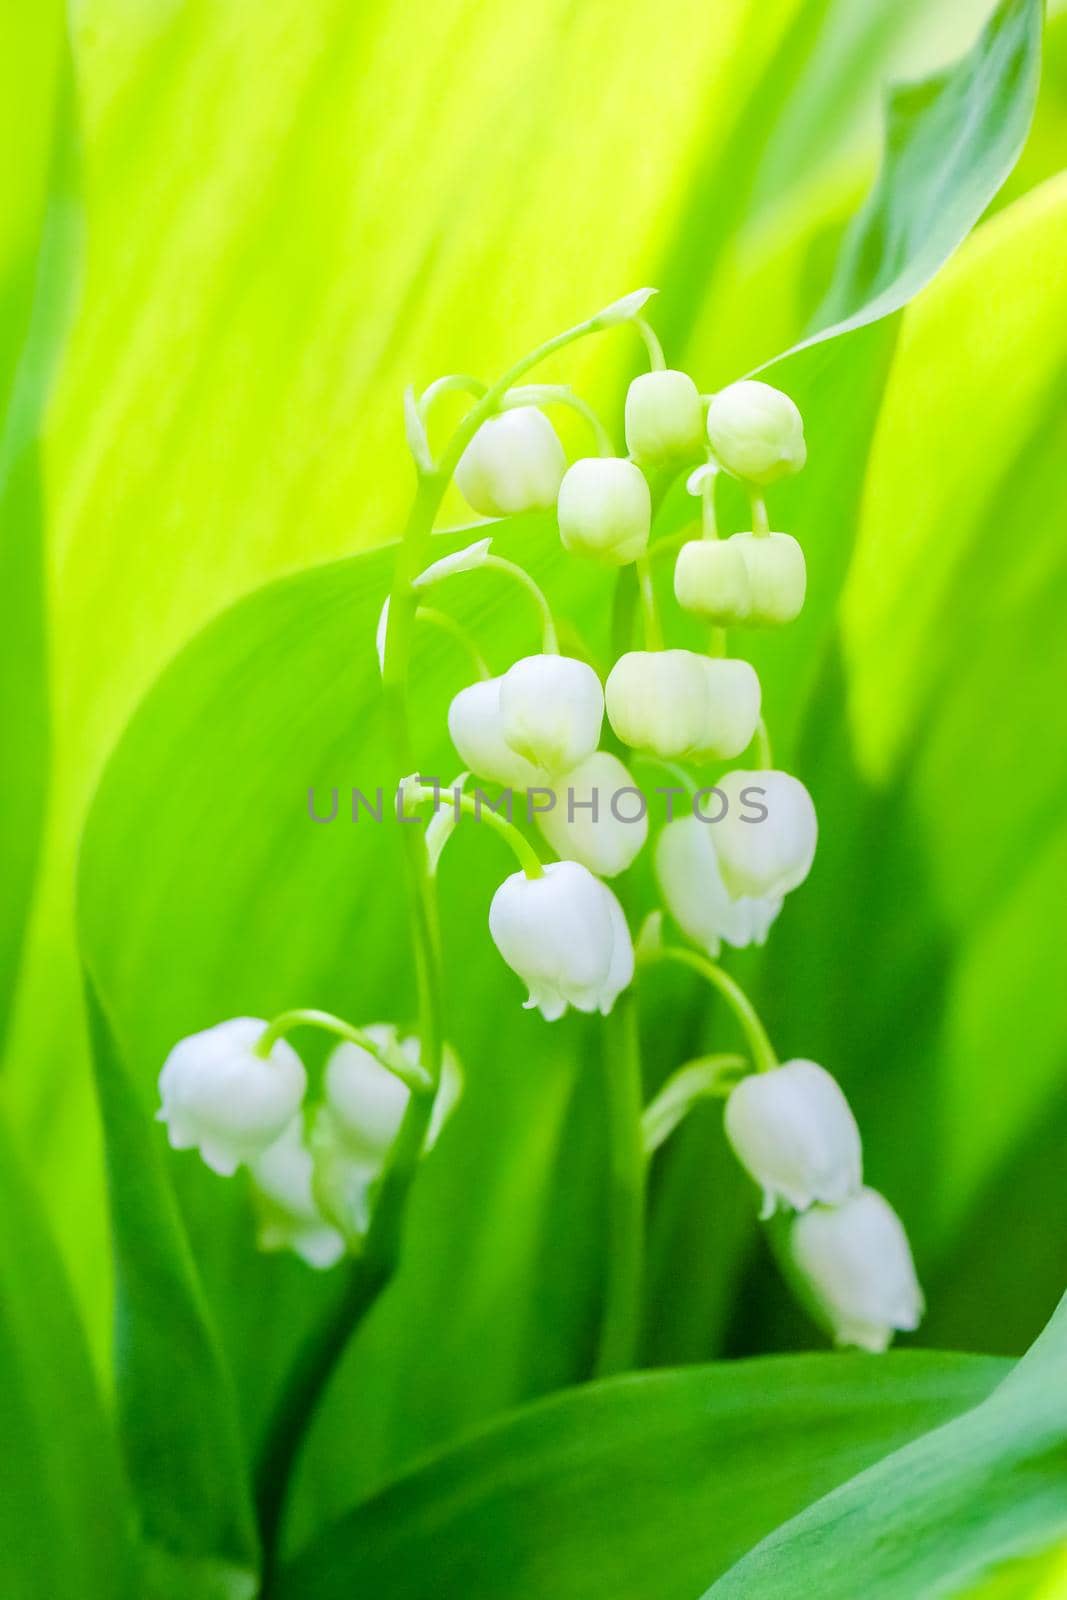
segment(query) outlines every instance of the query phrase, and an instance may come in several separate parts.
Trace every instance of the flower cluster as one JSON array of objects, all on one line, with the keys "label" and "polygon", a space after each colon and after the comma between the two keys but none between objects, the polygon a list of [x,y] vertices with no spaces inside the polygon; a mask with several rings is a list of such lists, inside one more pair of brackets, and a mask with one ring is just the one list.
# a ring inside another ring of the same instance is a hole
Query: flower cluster
[{"label": "flower cluster", "polygon": [[[230,1019],[184,1039],[169,1053],[160,1075],[160,1121],[166,1124],[171,1147],[180,1150],[195,1148],[212,1171],[228,1177],[247,1167],[259,1222],[258,1243],[266,1251],[290,1249],[314,1268],[330,1268],[347,1253],[358,1253],[369,1226],[372,1198],[412,1097],[430,1092],[415,1037],[401,1037],[392,1024],[373,1024],[358,1030],[322,1012],[291,1012],[272,1022],[246,1017]],[[308,1073],[283,1033],[302,1024],[342,1035],[324,1063],[321,1096],[313,1106],[307,1103]],[[461,1078],[455,1055],[448,1049],[424,1144],[428,1151],[460,1094]]]},{"label": "flower cluster", "polygon": [[[398,812],[407,822],[432,800],[435,813],[417,840],[404,828],[419,954],[421,1045],[386,1024],[359,1030],[319,1012],[288,1012],[270,1024],[239,1018],[181,1042],[160,1074],[161,1114],[176,1148],[194,1145],[217,1172],[250,1169],[264,1248],[291,1247],[315,1265],[327,1265],[374,1231],[377,1189],[399,1146],[428,1149],[459,1088],[455,1057],[439,1044],[440,986],[434,937],[437,862],[463,813],[482,819],[510,846],[519,867],[497,887],[487,915],[492,942],[528,991],[525,1004],[553,1023],[569,1011],[609,1014],[642,965],[670,959],[700,973],[734,1008],[752,1057],[705,1057],[679,1070],[641,1116],[645,1154],[651,1154],[702,1094],[726,1095],[725,1128],[732,1149],[763,1191],[763,1217],[787,1210],[789,1274],[838,1341],[879,1350],[921,1318],[922,1300],[902,1226],[884,1198],[863,1185],[859,1131],[837,1083],[813,1061],[779,1062],[747,995],[715,962],[722,946],[763,945],[786,897],[807,879],[818,845],[815,806],[802,781],[774,764],[757,671],[727,646],[736,630],[785,626],[803,610],[806,560],[794,536],[771,528],[765,491],[806,464],[802,415],[787,394],[750,379],[705,396],[686,372],[669,369],[643,310],[652,290],[630,295],[526,357],[494,386],[455,374],[405,396],[405,423],[420,482],[392,593],[380,615],[377,644],[398,762],[411,760],[406,697],[413,625],[436,621],[464,645],[479,674],[447,706],[448,732],[464,768],[443,812],[440,789],[413,774],[399,780]],[[571,626],[572,653],[564,653],[551,604],[529,571],[492,550],[492,534],[431,561],[432,524],[450,481],[483,518],[550,511],[562,548],[615,574],[613,659],[598,663]],[[598,414],[569,387],[520,383],[539,360],[577,338],[628,323],[642,335],[651,366],[628,386],[624,410],[625,457]],[[459,620],[424,603],[430,589],[477,571],[517,583],[538,608],[541,647],[492,672]],[[653,833],[644,807],[627,815],[614,802],[625,791],[642,799],[631,769],[641,763],[668,773],[692,805],[655,832],[651,855],[663,908],[650,912],[635,947],[623,902],[610,884],[631,867]],[[318,1104],[304,1108],[308,1074],[283,1034],[310,1023],[343,1036],[326,1064]],[[706,649],[668,645],[653,566],[670,556],[676,605],[708,630]],[[469,780],[547,794],[552,803],[535,807],[538,844],[514,824],[509,806],[465,789]],[[459,389],[474,402],[438,459],[427,428],[438,396]],[[569,462],[546,407],[572,408],[595,437],[595,453]],[[721,536],[716,488],[725,475],[739,485],[750,525]],[[670,532],[662,527],[671,487],[683,484],[700,508]],[[664,909],[691,946],[663,942]],[[644,638],[632,637],[638,604]],[[414,1138],[397,1137],[414,1115]]]}]

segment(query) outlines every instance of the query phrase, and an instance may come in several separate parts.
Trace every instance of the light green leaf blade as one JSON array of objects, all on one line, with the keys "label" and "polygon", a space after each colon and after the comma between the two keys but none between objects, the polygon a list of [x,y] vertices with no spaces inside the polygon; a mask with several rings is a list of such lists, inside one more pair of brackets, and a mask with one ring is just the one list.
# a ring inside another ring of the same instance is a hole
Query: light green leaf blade
[{"label": "light green leaf blade", "polygon": [[826,1600],[853,1600],[859,1582],[868,1600],[899,1600],[904,1595],[958,1595],[1005,1561],[1043,1551],[1067,1534],[1067,1304],[1065,1300],[1035,1346],[987,1400],[873,1466],[779,1529],[707,1590],[706,1600],[723,1600],[767,1592],[782,1600],[818,1595]]}]

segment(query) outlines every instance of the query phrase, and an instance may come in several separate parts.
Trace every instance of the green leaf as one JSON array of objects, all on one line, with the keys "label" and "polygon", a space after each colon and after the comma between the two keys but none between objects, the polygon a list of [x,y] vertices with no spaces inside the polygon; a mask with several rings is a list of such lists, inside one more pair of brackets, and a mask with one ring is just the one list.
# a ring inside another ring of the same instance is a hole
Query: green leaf
[{"label": "green leaf", "polygon": [[280,1576],[280,1600],[345,1600],[354,1593],[418,1600],[431,1593],[440,1600],[583,1600],[594,1594],[617,1600],[690,1600],[704,1581],[793,1511],[903,1442],[982,1399],[1004,1370],[1003,1364],[963,1357],[896,1355],[883,1361],[854,1356],[771,1359],[614,1380],[566,1393],[511,1417],[410,1475],[332,1526]]},{"label": "green leaf", "polygon": [[8,1600],[134,1600],[132,1577],[131,1508],[121,1472],[115,1438],[104,1412],[65,1277],[30,1185],[17,1160],[5,1123],[0,1121],[0,1406],[0,1545],[3,1551],[3,1593]]},{"label": "green leaf", "polygon": [[956,1594],[1003,1562],[1042,1551],[1067,1534],[1067,1299],[1030,1352],[984,1402],[877,1463],[780,1528],[708,1589],[706,1600],[723,1600],[767,1592],[782,1600],[819,1595],[821,1600],[854,1600],[858,1583],[866,1600],[899,1600],[902,1595]]},{"label": "green leaf", "polygon": [[[73,91],[64,6],[46,1],[9,19],[0,73],[11,76],[0,98],[5,147],[20,149],[15,182],[7,184],[0,233],[0,594],[4,596],[5,624],[0,634],[0,882],[0,1051],[6,1034],[38,856],[47,787],[49,706],[46,680],[44,539],[39,444],[43,413],[66,320],[79,254],[81,217],[76,197],[76,144]],[[5,127],[11,113],[17,126]]]},{"label": "green leaf", "polygon": [[930,281],[977,221],[1008,176],[1023,147],[1032,118],[1039,80],[1043,9],[1042,0],[1001,0],[972,49],[951,66],[919,82],[893,86],[888,96],[885,150],[879,181],[846,235],[834,278],[813,320],[813,339],[824,339],[897,311]]},{"label": "green leaf", "polygon": [[[154,1594],[182,1594],[206,1600],[254,1593],[257,1541],[231,1385],[165,1173],[160,1145],[137,1089],[118,1056],[109,1024],[90,981],[87,987],[98,1091],[108,1131],[108,1169],[117,1282],[115,1360],[120,1430],[134,1496]],[[160,1580],[164,1571],[175,1575],[165,1587]]]}]

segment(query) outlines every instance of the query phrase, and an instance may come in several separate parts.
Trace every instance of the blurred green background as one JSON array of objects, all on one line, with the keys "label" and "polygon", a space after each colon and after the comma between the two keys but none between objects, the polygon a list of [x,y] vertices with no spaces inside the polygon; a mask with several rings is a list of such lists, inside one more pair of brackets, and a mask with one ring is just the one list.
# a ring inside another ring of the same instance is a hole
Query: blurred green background
[{"label": "blurred green background", "polygon": [[[5,1116],[64,1263],[99,1381],[109,1391],[113,1286],[102,1134],[82,1002],[84,954],[143,1113],[164,1053],[178,1036],[230,1015],[323,1004],[362,1021],[410,1014],[414,988],[398,915],[396,842],[305,823],[308,786],[373,784],[384,767],[371,638],[392,557],[336,564],[395,539],[412,487],[399,403],[404,385],[457,369],[492,376],[528,347],[646,281],[669,359],[711,389],[786,351],[804,336],[833,279],[843,233],[877,174],[886,81],[930,73],[968,48],[991,8],[978,0],[553,0],[403,5],[317,0],[88,0],[8,15],[1,117],[18,160],[0,231],[0,375],[5,400],[0,525],[0,1032]],[[1067,1283],[1067,984],[1067,544],[1067,278],[1067,13],[1051,8],[1035,121],[1016,169],[971,237],[907,308],[771,370],[805,409],[811,467],[772,507],[807,548],[812,600],[796,632],[754,648],[778,747],[814,792],[822,828],[816,871],[782,916],[765,956],[737,959],[785,1052],[818,1058],[844,1082],[864,1131],[869,1175],[906,1218],[930,1304],[919,1344],[1016,1356],[1033,1341]],[[359,1338],[310,1456],[294,1537],[498,1409],[586,1375],[601,1272],[603,1144],[593,1028],[578,1018],[550,1030],[524,1013],[485,936],[485,910],[501,865],[481,841],[460,839],[442,874],[456,1041],[468,1066],[469,1095],[419,1184],[401,1278]],[[644,1361],[662,1366],[820,1343],[780,1288],[712,1113],[696,1115],[654,1170]],[[263,1261],[249,1247],[244,1195],[172,1156],[165,1162],[253,1439],[272,1386],[331,1291],[293,1261]],[[644,1018],[653,1078],[729,1029],[688,982],[657,979]],[[536,518],[505,536],[595,634],[608,602],[595,577],[569,572]],[[640,352],[622,336],[581,346],[558,367],[615,420]],[[463,672],[444,643],[420,645],[418,716],[428,766],[451,773],[442,713]],[[466,604],[497,666],[514,654],[514,621],[498,596],[473,584]]]}]

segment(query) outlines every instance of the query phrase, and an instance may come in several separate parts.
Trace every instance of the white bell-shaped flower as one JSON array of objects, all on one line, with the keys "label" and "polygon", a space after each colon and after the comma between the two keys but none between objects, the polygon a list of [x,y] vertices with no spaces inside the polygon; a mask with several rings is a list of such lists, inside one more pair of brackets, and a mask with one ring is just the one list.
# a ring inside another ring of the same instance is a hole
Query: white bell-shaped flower
[{"label": "white bell-shaped flower", "polygon": [[604,692],[595,671],[584,661],[553,654],[542,654],[523,658],[513,664],[500,680],[501,728],[506,745],[528,762],[554,775],[572,770],[593,753],[599,742],[604,710]]},{"label": "white bell-shaped flower", "polygon": [[300,1058],[285,1040],[275,1040],[266,1059],[253,1050],[268,1025],[263,1020],[243,1017],[226,1021],[183,1040],[169,1053],[159,1077],[161,1107],[156,1118],[167,1125],[169,1142],[174,1149],[198,1148],[205,1163],[220,1175],[231,1176],[240,1164],[253,1161],[278,1139],[301,1105],[306,1087],[306,1073]]},{"label": "white bell-shaped flower", "polygon": [[485,516],[500,517],[535,509],[548,509],[554,505],[567,464],[563,448],[548,418],[535,407],[517,407],[484,421],[463,453],[455,471],[455,483],[473,509]]},{"label": "white bell-shaped flower", "polygon": [[801,546],[788,534],[773,532],[762,535],[742,531],[724,540],[693,540],[684,545],[678,555],[674,575],[675,595],[681,607],[719,626],[770,626],[791,622],[802,609],[806,588],[806,566]]},{"label": "white bell-shaped flower", "polygon": [[781,1202],[799,1212],[816,1203],[838,1205],[860,1190],[862,1179],[862,1155],[859,1131],[847,1101],[836,1080],[817,1063],[794,1059],[774,1069],[744,1077],[732,1091],[725,1107],[724,1127],[735,1155],[763,1191],[762,1220],[769,1218]]},{"label": "white bell-shaped flower", "polygon": [[[325,1104],[333,1119],[346,1156],[365,1178],[378,1176],[409,1104],[410,1090],[399,1078],[380,1063],[371,1052],[351,1041],[342,1041],[330,1052],[324,1072]],[[462,1077],[455,1053],[448,1046],[443,1053],[441,1079],[428,1130],[426,1149],[431,1148],[461,1094]],[[397,1050],[414,1065],[420,1064],[420,1048],[417,1036],[401,1037],[393,1023],[373,1023],[361,1030],[380,1048]]]},{"label": "white bell-shaped flower", "polygon": [[625,765],[610,752],[596,751],[575,769],[552,782],[555,804],[551,810],[537,812],[538,826],[558,856],[580,863],[598,876],[612,878],[628,868],[644,846],[648,833],[647,806]]},{"label": "white bell-shaped flower", "polygon": [[647,549],[651,525],[651,497],[648,483],[640,469],[630,460],[607,457],[591,457],[578,460],[566,471],[559,492],[557,511],[562,544],[569,551],[619,566],[633,561]]},{"label": "white bell-shaped flower", "polygon": [[611,890],[578,862],[564,861],[547,865],[542,876],[532,880],[520,871],[507,878],[494,895],[489,914],[490,932],[502,958],[530,988],[526,1008],[538,1007],[547,1021],[559,1019],[570,1005],[583,1012],[609,1013],[619,993],[631,983],[634,971],[633,944],[621,906]]},{"label": "white bell-shaped flower", "polygon": [[732,895],[780,898],[806,880],[816,851],[818,829],[815,809],[807,789],[798,779],[782,771],[735,771],[726,774],[716,785],[726,800],[726,812],[714,825],[715,846],[723,878]]},{"label": "white bell-shaped flower", "polygon": [[895,1331],[914,1331],[923,1317],[924,1302],[905,1231],[893,1208],[878,1192],[866,1187],[837,1207],[816,1206],[794,1219],[790,1235],[791,1256],[799,1276],[831,1328],[836,1343],[878,1353],[888,1348]]},{"label": "white bell-shaped flower", "polygon": [[480,777],[518,790],[544,786],[547,775],[512,748],[505,740],[503,715],[500,702],[500,677],[471,684],[458,692],[451,702],[448,713],[448,726],[452,741],[465,766]]},{"label": "white bell-shaped flower", "polygon": [[704,425],[702,405],[698,389],[689,374],[676,370],[668,369],[641,374],[630,383],[625,404],[625,433],[627,448],[634,460],[642,466],[656,468],[693,459],[700,453],[703,442]]},{"label": "white bell-shaped flower", "polygon": [[617,736],[628,745],[666,759],[733,759],[752,741],[760,715],[760,686],[756,672],[748,662],[739,659],[711,658],[684,649],[626,653],[616,662],[604,689],[609,720]]},{"label": "white bell-shaped flower", "polygon": [[259,1216],[257,1241],[261,1249],[269,1252],[290,1249],[313,1268],[324,1270],[334,1265],[346,1251],[344,1237],[324,1217],[314,1197],[312,1186],[313,1158],[305,1139],[303,1114],[297,1114],[276,1142],[252,1163],[253,1192]]},{"label": "white bell-shaped flower", "polygon": [[743,380],[727,387],[712,398],[707,414],[707,435],[717,460],[728,472],[752,483],[765,486],[802,468],[806,460],[806,448],[801,415],[793,401],[781,391],[759,380]]},{"label": "white bell-shaped flower", "polygon": [[675,818],[661,830],[656,842],[655,861],[656,876],[668,910],[685,934],[714,958],[718,956],[722,941],[736,948],[765,944],[770,928],[782,907],[782,897],[732,897],[723,880],[714,843],[716,827],[692,815]]}]

